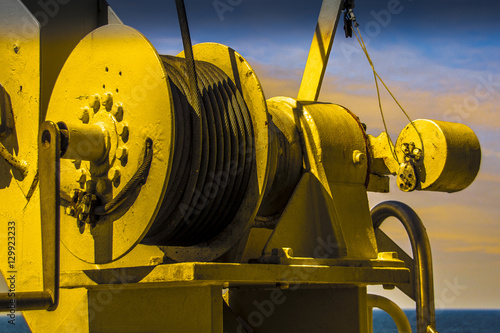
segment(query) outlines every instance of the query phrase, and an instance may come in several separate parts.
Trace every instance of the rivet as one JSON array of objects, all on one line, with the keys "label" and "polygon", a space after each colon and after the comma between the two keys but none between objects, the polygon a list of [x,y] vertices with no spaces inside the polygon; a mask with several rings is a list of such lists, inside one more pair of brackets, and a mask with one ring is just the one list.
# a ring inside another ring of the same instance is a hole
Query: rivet
[{"label": "rivet", "polygon": [[113,182],[117,182],[119,179],[121,175],[119,168],[115,167],[113,168],[111,168],[108,173],[108,178]]},{"label": "rivet", "polygon": [[108,93],[105,94],[102,100],[102,104],[106,109],[107,111],[111,111],[113,104],[113,94],[108,92]]},{"label": "rivet", "polygon": [[81,112],[78,118],[83,122],[83,123],[88,124],[90,119],[90,114],[89,109],[88,107],[84,107]]}]

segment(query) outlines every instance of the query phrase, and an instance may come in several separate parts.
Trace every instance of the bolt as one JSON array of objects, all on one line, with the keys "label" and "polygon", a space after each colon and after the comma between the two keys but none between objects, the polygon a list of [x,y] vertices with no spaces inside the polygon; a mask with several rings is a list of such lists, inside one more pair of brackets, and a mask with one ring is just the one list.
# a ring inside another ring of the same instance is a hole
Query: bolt
[{"label": "bolt", "polygon": [[88,124],[90,119],[90,114],[89,109],[88,107],[84,107],[81,112],[78,118],[83,122],[83,123]]},{"label": "bolt", "polygon": [[358,150],[355,150],[353,153],[353,163],[356,164],[364,164],[366,161],[366,154]]},{"label": "bolt", "polygon": [[14,48],[13,49],[16,54],[20,53],[19,52],[20,47],[19,46],[18,44],[14,44]]},{"label": "bolt", "polygon": [[124,147],[118,147],[116,151],[116,156],[119,160],[123,161],[127,157],[128,153],[128,151],[127,147],[123,146]]},{"label": "bolt", "polygon": [[121,136],[123,141],[127,141],[129,133],[128,126],[128,124],[124,122],[123,123],[117,124],[117,134]]},{"label": "bolt", "polygon": [[106,192],[107,186],[106,181],[102,179],[99,179],[97,182],[96,187],[96,191],[100,194],[104,194]]},{"label": "bolt", "polygon": [[97,94],[96,94],[89,97],[89,107],[93,109],[94,111],[94,113],[97,113],[99,111],[100,107],[100,96]]},{"label": "bolt", "polygon": [[121,103],[117,103],[115,104],[115,108],[112,112],[113,116],[115,117],[117,121],[122,121],[123,119],[123,107]]},{"label": "bolt", "polygon": [[104,106],[108,112],[111,111],[113,104],[113,94],[111,93],[106,93],[102,99],[102,106]]},{"label": "bolt", "polygon": [[111,168],[108,173],[108,177],[113,183],[118,181],[121,175],[119,168],[115,167],[113,168]]},{"label": "bolt", "polygon": [[87,178],[87,176],[88,172],[84,169],[79,169],[78,171],[77,169],[76,180],[75,178],[76,182],[77,182],[81,184],[86,182]]},{"label": "bolt", "polygon": [[417,148],[415,148],[414,150],[413,148],[413,153],[415,160],[418,160],[416,161],[420,160],[422,152],[421,149]]}]

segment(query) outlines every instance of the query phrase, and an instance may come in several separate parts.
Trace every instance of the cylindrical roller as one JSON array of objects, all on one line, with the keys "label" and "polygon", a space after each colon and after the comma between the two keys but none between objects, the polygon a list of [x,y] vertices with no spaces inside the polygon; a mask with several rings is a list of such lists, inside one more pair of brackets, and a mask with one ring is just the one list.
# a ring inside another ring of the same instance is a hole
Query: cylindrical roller
[{"label": "cylindrical roller", "polygon": [[288,202],[301,176],[303,167],[303,157],[302,148],[300,142],[300,137],[295,123],[288,113],[280,109],[280,104],[270,100],[268,103],[268,108],[271,115],[270,130],[271,134],[270,149],[271,160],[270,167],[270,173],[264,197],[258,213],[258,223],[263,216],[268,220],[282,211]]},{"label": "cylindrical roller", "polygon": [[166,195],[159,213],[151,228],[142,241],[143,244],[187,246],[211,240],[231,222],[246,193],[251,170],[251,163],[254,143],[253,129],[248,108],[239,91],[229,77],[220,69],[210,63],[197,61],[196,66],[202,105],[201,114],[196,113],[189,89],[185,58],[162,56],[173,94],[176,133],[172,173]]},{"label": "cylindrical roller", "polygon": [[409,144],[413,142],[416,148],[422,150],[422,157],[414,163],[419,183],[416,189],[446,192],[454,192],[462,190],[469,186],[475,178],[480,168],[481,154],[479,139],[470,128],[462,124],[434,120],[418,119],[407,125],[399,135],[396,145],[396,152],[400,161],[404,161],[405,155],[402,148],[402,144]]},{"label": "cylindrical roller", "polygon": [[75,124],[68,125],[62,122],[58,124],[62,131],[66,142],[62,152],[62,157],[66,159],[71,159],[98,162],[105,158],[109,150],[109,136],[106,129],[96,124],[87,125]]}]

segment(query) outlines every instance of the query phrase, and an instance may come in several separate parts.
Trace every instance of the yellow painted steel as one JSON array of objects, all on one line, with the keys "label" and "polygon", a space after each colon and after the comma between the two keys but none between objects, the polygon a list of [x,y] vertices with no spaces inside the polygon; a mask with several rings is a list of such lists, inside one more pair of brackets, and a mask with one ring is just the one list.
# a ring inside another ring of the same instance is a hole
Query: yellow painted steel
[{"label": "yellow painted steel", "polygon": [[411,333],[411,328],[410,324],[406,315],[400,307],[390,300],[382,296],[369,294],[367,297],[369,331],[373,331],[372,312],[372,308],[379,308],[383,310],[391,316],[397,327],[399,333]]},{"label": "yellow painted steel", "polygon": [[464,124],[433,120],[419,119],[406,126],[398,137],[396,144],[396,152],[401,162],[404,158],[402,146],[413,142],[416,148],[422,151],[421,161],[417,161],[416,168],[419,189],[424,190],[447,192],[456,192],[464,189],[472,183],[479,171],[481,159],[480,143],[474,132]]},{"label": "yellow painted steel", "polygon": [[[57,311],[27,311],[24,316],[34,332],[126,332],[135,331],[222,332],[228,329],[262,332],[338,331],[364,333],[368,330],[366,285],[375,284],[408,284],[411,272],[393,252],[378,252],[367,196],[367,190],[388,192],[388,175],[399,175],[402,168],[417,175],[416,189],[454,192],[467,187],[478,173],[481,148],[475,134],[465,125],[426,120],[416,121],[404,128],[394,148],[384,132],[378,137],[368,136],[358,118],[343,106],[316,102],[336,29],[341,1],[325,1],[322,10],[298,98],[276,97],[266,101],[259,80],[249,63],[230,47],[212,43],[194,45],[194,59],[216,65],[235,83],[249,110],[254,138],[252,151],[241,152],[252,157],[249,184],[233,221],[212,240],[189,246],[141,246],[140,241],[149,230],[164,200],[174,156],[175,124],[173,96],[168,75],[160,56],[148,40],[134,29],[121,25],[110,25],[95,30],[78,44],[60,72],[46,68],[52,78],[58,76],[47,112],[47,119],[56,122],[69,142],[63,142],[61,166],[61,196],[69,201],[73,190],[86,191],[107,203],[123,190],[144,159],[146,138],[152,139],[154,152],[146,183],[134,189],[133,198],[121,209],[99,219],[95,225],[79,228],[69,208],[61,204],[61,299]],[[2,225],[11,220],[17,223],[17,287],[19,291],[41,290],[42,286],[40,215],[40,191],[36,186],[38,120],[45,112],[40,106],[41,87],[39,34],[13,40],[23,27],[0,15],[0,61],[0,83],[7,93],[2,108],[0,141],[17,157],[29,163],[28,176],[23,179],[0,158],[0,214]],[[26,8],[11,0],[6,12],[24,12]],[[8,259],[4,250],[0,255],[2,273],[6,276]],[[418,150],[404,153],[404,144]],[[27,15],[34,25],[39,25],[33,17]]]},{"label": "yellow painted steel", "polygon": [[[268,123],[269,119],[262,86],[253,69],[244,57],[229,47],[216,43],[203,43],[192,46],[195,60],[208,62],[217,66],[230,78],[241,92],[244,100],[250,112],[254,141],[253,151],[248,151],[244,153],[251,158],[252,168],[248,188],[242,203],[231,224],[210,242],[198,244],[190,247],[179,247],[171,246],[163,248],[166,256],[176,261],[208,261],[213,260],[225,253],[245,234],[249,232],[263,197],[267,183],[269,170],[268,166],[270,158],[269,147],[270,136]],[[184,57],[184,53],[182,52],[177,56]]]},{"label": "yellow painted steel", "polygon": [[313,38],[299,91],[298,96],[298,100],[313,101],[317,101],[327,66],[340,15],[340,12],[343,1],[339,0],[324,0],[322,6]]},{"label": "yellow painted steel", "polygon": [[[376,244],[370,217],[365,185],[367,177],[367,159],[353,159],[353,155],[366,155],[366,138],[361,125],[355,116],[343,107],[337,105],[324,103],[301,103],[289,98],[272,98],[268,104],[293,118],[303,140],[305,173],[283,213],[277,226],[266,247],[267,253],[273,248],[292,247],[297,256],[314,256],[313,252],[319,236],[337,243],[337,248],[329,256],[339,256],[355,259],[368,259],[377,257]],[[301,244],[300,250],[286,243]]]},{"label": "yellow painted steel", "polygon": [[[170,88],[165,79],[166,74],[158,54],[149,42],[137,31],[123,25],[109,25],[95,30],[76,47],[63,68],[54,89],[46,120],[65,123],[69,128],[74,124],[81,127],[89,126],[100,127],[109,143],[107,159],[102,163],[63,159],[61,163],[61,191],[69,194],[73,189],[94,190],[98,183],[103,183],[106,189],[101,194],[108,200],[116,195],[132,177],[144,155],[146,138],[151,138],[154,143],[155,158],[149,171],[149,177],[156,180],[147,182],[141,189],[129,213],[119,211],[101,218],[95,228],[86,227],[82,234],[76,226],[75,218],[67,214],[63,206],[61,210],[61,243],[73,254],[85,262],[105,264],[118,259],[130,251],[145,235],[153,221],[165,192],[170,170],[174,140],[173,115]],[[102,139],[92,139],[89,128],[83,133],[89,140],[80,140],[74,145],[81,155],[97,151],[96,155],[102,156]],[[117,155],[118,148],[127,148],[127,163],[122,162]],[[119,180],[109,173],[111,169],[119,171]],[[123,136],[124,126],[128,129],[127,137]],[[85,85],[75,78],[85,78]],[[82,116],[88,113],[88,119]]]},{"label": "yellow painted steel", "polygon": [[[8,249],[8,222],[15,222],[15,254],[16,268],[20,273],[16,275],[16,290],[21,291],[38,291],[43,290],[41,275],[42,265],[40,252],[41,246],[41,236],[39,194],[36,177],[37,171],[37,141],[39,121],[41,86],[40,63],[40,35],[38,22],[21,2],[13,1],[3,5],[0,14],[0,83],[5,90],[4,108],[2,116],[6,129],[0,136],[0,140],[10,153],[20,160],[25,161],[28,166],[28,175],[24,178],[0,157],[0,216],[1,222],[0,243],[4,249]],[[5,279],[8,277],[7,272],[12,270],[9,265],[8,250],[0,251],[0,269]],[[26,27],[32,28],[27,35]],[[23,16],[23,21],[18,19]]]}]

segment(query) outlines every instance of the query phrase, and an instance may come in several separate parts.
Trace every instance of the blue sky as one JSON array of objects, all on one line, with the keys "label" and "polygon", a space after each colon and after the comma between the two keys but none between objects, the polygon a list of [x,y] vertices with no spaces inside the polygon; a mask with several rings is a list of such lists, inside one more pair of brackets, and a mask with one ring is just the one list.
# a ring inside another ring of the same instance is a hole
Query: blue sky
[{"label": "blue sky", "polygon": [[[371,204],[391,199],[404,201],[415,208],[426,225],[433,248],[437,307],[458,308],[500,308],[500,289],[497,285],[500,274],[500,152],[500,118],[498,110],[500,99],[500,2],[491,0],[412,0],[357,0],[355,12],[377,70],[413,118],[426,118],[462,122],[471,127],[479,137],[483,153],[481,170],[475,182],[467,189],[457,194],[429,193],[400,193],[394,186],[390,194],[369,196]],[[213,0],[185,0],[194,43],[217,42],[231,46],[250,61],[261,81],[267,98],[279,95],[296,96],[322,1],[258,0],[216,0],[230,7],[223,13],[216,11]],[[345,39],[339,26],[320,100],[342,104],[358,115],[368,126],[368,133],[377,135],[383,130],[377,103],[372,72],[355,39]],[[177,54],[182,48],[174,1],[154,1],[108,0],[123,22],[140,30],[162,54]],[[389,131],[394,139],[407,122],[387,96],[383,94],[383,102],[389,122]],[[401,228],[395,223],[387,223],[386,229],[402,243],[406,241]],[[401,306],[411,307],[413,303],[391,291]],[[463,287],[457,291],[453,284]],[[389,7],[393,13],[387,16]]]}]

